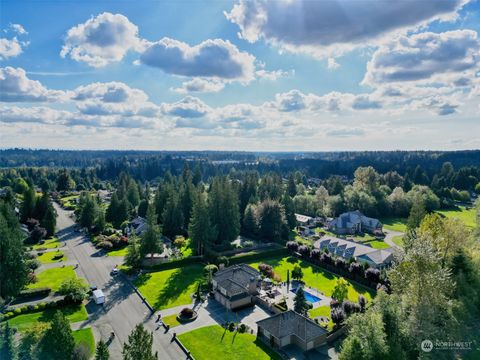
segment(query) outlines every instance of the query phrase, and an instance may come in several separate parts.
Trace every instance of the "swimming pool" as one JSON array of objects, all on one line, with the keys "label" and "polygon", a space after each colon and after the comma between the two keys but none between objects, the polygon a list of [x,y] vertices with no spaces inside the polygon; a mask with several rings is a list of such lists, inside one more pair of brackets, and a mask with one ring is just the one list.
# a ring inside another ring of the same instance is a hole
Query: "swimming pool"
[{"label": "swimming pool", "polygon": [[[321,300],[320,298],[312,294],[305,289],[303,289],[304,291],[305,297],[308,302],[312,303],[312,304],[317,302]],[[297,289],[298,288],[294,288],[290,290],[294,293],[296,293]]]}]

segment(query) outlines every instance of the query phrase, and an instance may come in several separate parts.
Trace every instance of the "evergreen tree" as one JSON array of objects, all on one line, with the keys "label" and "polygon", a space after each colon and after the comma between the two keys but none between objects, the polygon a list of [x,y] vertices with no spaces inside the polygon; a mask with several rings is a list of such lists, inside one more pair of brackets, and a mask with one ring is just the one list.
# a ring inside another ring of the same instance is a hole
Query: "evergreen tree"
[{"label": "evergreen tree", "polygon": [[96,201],[91,195],[87,193],[83,198],[81,208],[79,214],[79,222],[83,228],[84,227],[90,230],[93,226],[97,217],[99,209],[98,205]]},{"label": "evergreen tree", "polygon": [[256,214],[258,223],[259,233],[260,237],[266,240],[271,241],[277,241],[281,240],[284,228],[286,225],[285,215],[284,210],[282,206],[278,201],[268,199],[261,202],[258,206],[256,210]]},{"label": "evergreen tree", "polygon": [[245,209],[245,213],[243,217],[243,233],[247,236],[255,237],[257,234],[258,230],[256,217],[255,213],[255,209],[253,205],[249,204]]},{"label": "evergreen tree", "polygon": [[136,268],[140,267],[142,259],[142,255],[140,249],[140,243],[137,237],[132,235],[129,239],[129,243],[127,249],[127,253],[125,257],[125,264],[134,268]]},{"label": "evergreen tree", "polygon": [[111,198],[111,200],[106,212],[106,221],[112,223],[114,227],[118,227],[117,226],[118,221],[117,220],[119,207],[120,205],[118,197],[116,193],[114,193]]},{"label": "evergreen tree", "polygon": [[120,226],[121,228],[122,223],[128,220],[129,218],[129,204],[128,200],[124,198],[120,203],[118,209],[118,214],[117,212],[115,227],[119,228]]},{"label": "evergreen tree", "polygon": [[57,178],[57,190],[60,191],[67,191],[72,189],[75,187],[75,183],[66,169],[62,169],[64,170],[61,170],[59,175]]},{"label": "evergreen tree", "polygon": [[177,235],[182,234],[184,222],[182,208],[178,196],[175,192],[172,192],[166,204],[163,215],[163,233],[167,236],[173,239]]},{"label": "evergreen tree", "polygon": [[16,347],[15,347],[13,330],[10,326],[8,322],[6,322],[3,329],[2,333],[3,341],[2,347],[0,353],[1,354],[8,360],[16,360],[17,356]]},{"label": "evergreen tree", "polygon": [[129,184],[127,190],[127,199],[134,209],[139,203],[140,201],[140,196],[137,184],[136,182],[132,180]]},{"label": "evergreen tree", "polygon": [[0,297],[5,298],[17,295],[27,283],[28,269],[25,257],[25,251],[23,245],[23,237],[20,231],[20,226],[14,212],[10,206],[0,201]]},{"label": "evergreen tree", "polygon": [[182,211],[184,221],[183,226],[184,229],[188,229],[189,222],[191,217],[192,208],[195,189],[193,185],[191,180],[191,176],[188,176],[184,183],[182,185],[180,191],[180,200]]},{"label": "evergreen tree", "polygon": [[304,291],[302,287],[299,287],[296,291],[296,295],[294,299],[294,310],[298,313],[304,315],[306,315],[307,312],[309,307],[305,297],[305,295]]},{"label": "evergreen tree", "polygon": [[142,199],[139,204],[138,209],[138,213],[137,211],[138,216],[145,218],[146,216],[147,211],[149,203],[148,202],[146,199]]},{"label": "evergreen tree", "polygon": [[287,224],[289,230],[294,229],[297,225],[295,213],[295,207],[292,199],[289,195],[285,193],[282,200],[282,204],[285,212],[285,217]]},{"label": "evergreen tree", "polygon": [[294,197],[297,193],[297,191],[294,174],[292,173],[290,173],[288,177],[287,188],[287,193],[290,197]]},{"label": "evergreen tree", "polygon": [[193,248],[196,255],[204,255],[204,249],[212,242],[215,237],[215,230],[211,223],[206,202],[202,193],[198,193],[194,200],[191,218],[189,228],[189,235],[191,239]]},{"label": "evergreen tree", "polygon": [[100,233],[105,229],[106,225],[105,213],[103,209],[101,208],[99,208],[97,212],[97,216],[95,220],[94,227],[95,225],[95,231],[98,233]]},{"label": "evergreen tree", "polygon": [[201,183],[202,177],[201,170],[199,165],[198,164],[195,166],[194,173],[192,178],[192,182],[194,186],[196,186]]},{"label": "evergreen tree", "polygon": [[55,234],[56,222],[56,212],[51,203],[50,202],[46,210],[45,214],[41,220],[40,223],[46,230],[47,232],[47,236],[52,236]]},{"label": "evergreen tree", "polygon": [[153,206],[149,206],[147,212],[147,220],[146,229],[143,233],[141,237],[140,248],[140,253],[143,259],[149,253],[152,258],[155,253],[160,253],[164,250],[160,239],[160,231],[159,227],[156,222],[156,217]]},{"label": "evergreen tree", "polygon": [[36,195],[34,189],[29,187],[23,194],[23,202],[20,211],[21,216],[21,220],[22,222],[26,222],[26,220],[33,217],[35,212],[36,204]]},{"label": "evergreen tree", "polygon": [[100,340],[97,344],[95,358],[95,360],[109,360],[109,351],[108,347],[104,341],[102,340]]},{"label": "evergreen tree", "polygon": [[124,343],[122,354],[124,360],[158,360],[158,353],[152,354],[153,337],[153,333],[147,331],[142,324],[138,324],[128,337],[127,343]]},{"label": "evergreen tree", "polygon": [[60,360],[71,359],[74,351],[75,343],[69,321],[61,311],[56,311],[51,322],[51,327],[46,331],[42,341],[41,347],[43,358],[54,360]]}]

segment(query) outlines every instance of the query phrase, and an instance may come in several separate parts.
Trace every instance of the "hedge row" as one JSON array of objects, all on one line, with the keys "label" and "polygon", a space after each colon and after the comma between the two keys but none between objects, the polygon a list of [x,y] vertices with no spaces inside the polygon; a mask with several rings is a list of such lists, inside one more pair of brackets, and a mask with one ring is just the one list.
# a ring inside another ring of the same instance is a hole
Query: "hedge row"
[{"label": "hedge row", "polygon": [[28,305],[20,307],[13,309],[7,309],[6,313],[0,316],[0,321],[10,319],[16,316],[24,314],[37,312],[42,311],[46,309],[51,309],[75,304],[79,304],[78,302],[74,302],[70,300],[65,298],[66,299],[61,299],[48,302],[44,302],[33,305]]},{"label": "hedge row", "polygon": [[51,288],[47,287],[43,287],[41,288],[29,289],[21,291],[17,296],[17,299],[23,299],[42,296],[43,297],[48,296],[52,290]]},{"label": "hedge row", "polygon": [[166,270],[175,268],[183,266],[195,264],[204,262],[203,261],[203,257],[199,256],[190,256],[192,257],[188,257],[176,260],[173,260],[155,265],[151,266],[143,266],[144,271],[153,271]]},{"label": "hedge row", "polygon": [[258,261],[265,260],[271,257],[283,256],[287,256],[288,252],[286,248],[281,248],[279,249],[267,250],[261,251],[259,250],[246,253],[239,254],[228,258],[230,265],[247,262],[253,262]]}]

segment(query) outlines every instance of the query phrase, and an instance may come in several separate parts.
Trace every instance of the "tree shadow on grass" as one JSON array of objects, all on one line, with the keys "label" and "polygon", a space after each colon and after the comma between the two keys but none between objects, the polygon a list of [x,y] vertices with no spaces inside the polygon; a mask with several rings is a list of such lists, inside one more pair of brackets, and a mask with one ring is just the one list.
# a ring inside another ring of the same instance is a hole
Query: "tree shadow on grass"
[{"label": "tree shadow on grass", "polygon": [[155,309],[163,308],[171,302],[175,300],[192,285],[197,283],[202,280],[203,273],[201,265],[193,265],[185,267],[178,268],[173,272],[165,283],[162,289],[158,295],[154,305],[153,305]]}]

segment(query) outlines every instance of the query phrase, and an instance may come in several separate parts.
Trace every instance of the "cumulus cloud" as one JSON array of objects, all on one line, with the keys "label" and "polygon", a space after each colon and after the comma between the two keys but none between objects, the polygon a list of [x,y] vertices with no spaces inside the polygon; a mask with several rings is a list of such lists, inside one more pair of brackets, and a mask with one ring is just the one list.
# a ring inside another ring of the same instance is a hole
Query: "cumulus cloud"
[{"label": "cumulus cloud", "polygon": [[102,67],[110,63],[121,61],[129,50],[142,50],[142,41],[138,35],[138,30],[137,26],[130,22],[128,18],[120,14],[113,14],[106,12],[88,20],[84,23],[75,26],[68,30],[63,47],[60,53],[62,57],[70,56],[74,60],[85,63],[93,67]]},{"label": "cumulus cloud", "polygon": [[140,63],[150,66],[160,68],[166,73],[183,76],[211,78],[231,80],[236,79],[247,83],[254,79],[255,57],[245,52],[240,51],[237,47],[228,41],[219,39],[207,40],[195,46],[191,46],[185,43],[169,38],[163,38],[157,42],[153,43],[141,54]]},{"label": "cumulus cloud", "polygon": [[19,35],[24,35],[28,34],[28,33],[21,24],[10,24],[9,26],[11,30],[18,34]]},{"label": "cumulus cloud", "polygon": [[171,104],[167,103],[161,104],[162,111],[166,114],[176,117],[185,118],[199,118],[205,116],[211,109],[203,102],[199,99],[191,96],[187,96],[179,101]]},{"label": "cumulus cloud", "polygon": [[70,112],[57,110],[47,107],[37,107],[25,108],[13,106],[13,107],[5,106],[0,108],[0,122],[9,123],[18,123],[16,122],[27,123],[53,124],[60,125],[65,124],[69,116]]},{"label": "cumulus cloud", "polygon": [[93,83],[85,86],[81,86],[73,91],[72,99],[80,103],[76,106],[81,113],[89,115],[112,115],[116,114],[126,116],[158,117],[161,111],[160,107],[148,101],[148,97],[142,90],[131,88],[126,84],[119,82],[110,82],[106,83]]},{"label": "cumulus cloud", "polygon": [[[302,51],[318,56],[329,56],[343,53],[357,46],[374,45],[382,42],[394,32],[417,28],[435,19],[451,19],[456,16],[456,12],[467,0],[415,1],[376,1],[366,0],[348,1],[344,0],[318,1],[301,0],[293,1],[240,0],[225,16],[232,22],[238,25],[240,30],[239,37],[251,42],[255,42],[261,39],[287,50],[295,52]],[[415,5],[414,11],[411,5]]]},{"label": "cumulus cloud", "polygon": [[267,80],[274,81],[282,77],[284,77],[293,76],[295,72],[294,71],[294,70],[287,71],[279,70],[269,71],[264,69],[260,69],[255,72],[258,78]]},{"label": "cumulus cloud", "polygon": [[360,136],[365,135],[365,131],[363,129],[359,128],[339,128],[337,129],[333,129],[326,132],[326,135],[332,137],[349,137]]},{"label": "cumulus cloud", "polygon": [[216,92],[220,91],[225,87],[225,83],[221,81],[211,80],[200,78],[195,78],[188,81],[183,82],[181,87],[177,88],[173,88],[170,90],[183,94],[194,92],[203,92],[201,93],[210,92]]},{"label": "cumulus cloud", "polygon": [[333,70],[337,69],[340,65],[338,64],[334,58],[328,58],[327,63],[327,67],[329,70]]},{"label": "cumulus cloud", "polygon": [[22,49],[22,44],[15,38],[12,39],[0,38],[0,60],[5,60],[9,58],[15,57],[21,54],[23,50]]},{"label": "cumulus cloud", "polygon": [[471,30],[456,30],[442,33],[434,33],[428,32],[405,36],[388,43],[376,50],[368,64],[363,84],[372,85],[391,83],[414,82],[419,83],[424,82],[457,82],[457,86],[467,86],[470,79],[480,67],[480,43],[476,32]]},{"label": "cumulus cloud", "polygon": [[62,91],[54,90],[50,90],[45,87],[38,81],[29,79],[24,69],[20,68],[7,67],[3,68],[0,68],[0,101],[7,102],[41,102],[62,100],[66,94]]}]

